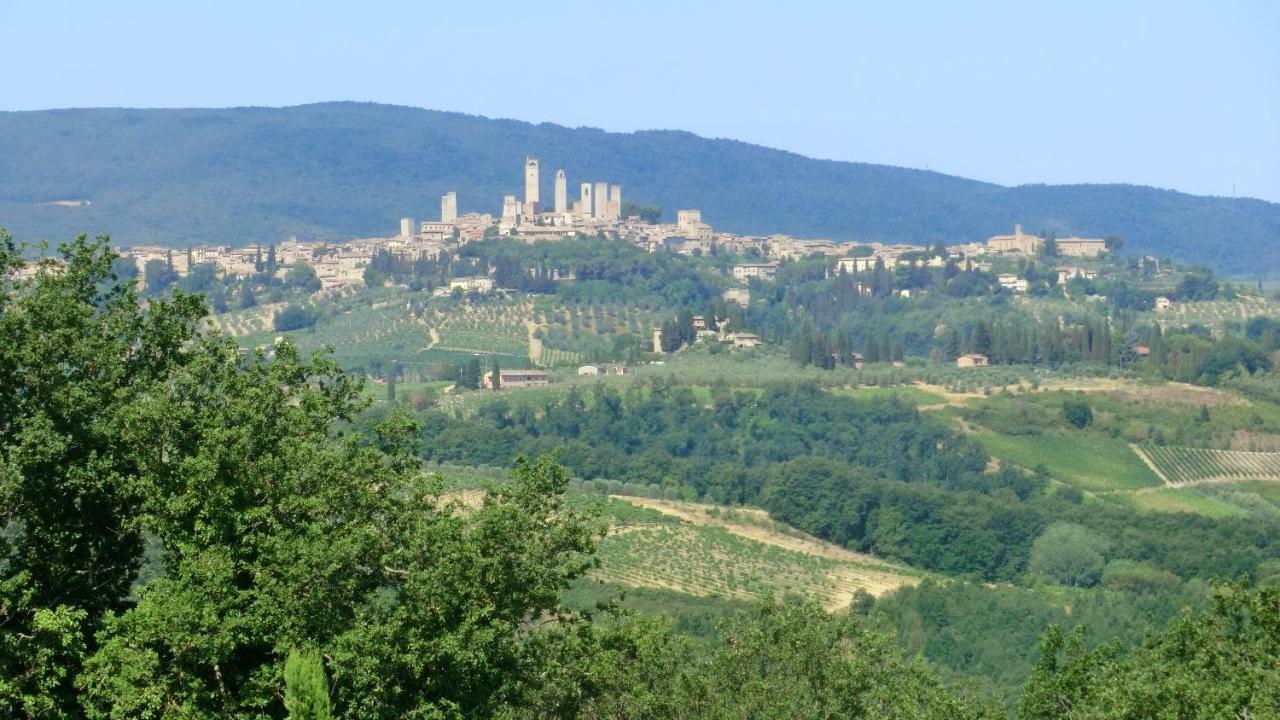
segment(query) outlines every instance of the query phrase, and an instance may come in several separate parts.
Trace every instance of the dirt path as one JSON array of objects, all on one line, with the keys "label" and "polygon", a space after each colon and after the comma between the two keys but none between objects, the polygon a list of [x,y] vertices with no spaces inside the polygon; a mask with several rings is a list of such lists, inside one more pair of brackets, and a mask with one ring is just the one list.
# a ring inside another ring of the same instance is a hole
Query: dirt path
[{"label": "dirt path", "polygon": [[543,348],[541,340],[535,336],[535,331],[538,326],[533,320],[526,319],[524,324],[526,328],[529,351],[529,359],[532,364],[538,365],[541,358]]}]

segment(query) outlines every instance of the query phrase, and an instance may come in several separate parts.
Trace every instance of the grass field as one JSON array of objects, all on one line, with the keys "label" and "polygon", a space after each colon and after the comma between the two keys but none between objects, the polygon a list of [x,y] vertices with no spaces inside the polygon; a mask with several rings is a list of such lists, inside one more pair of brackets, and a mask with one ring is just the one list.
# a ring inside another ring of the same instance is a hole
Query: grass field
[{"label": "grass field", "polygon": [[874,387],[862,386],[850,388],[835,388],[831,390],[833,394],[861,399],[869,399],[879,397],[894,397],[919,406],[924,405],[939,405],[946,402],[946,398],[940,394],[912,385],[905,385],[892,387]]},{"label": "grass field", "polygon": [[1096,491],[1128,490],[1162,485],[1161,481],[1132,451],[1123,441],[1097,435],[1049,432],[1035,435],[1010,436],[982,430],[975,435],[994,457],[1027,468],[1043,465],[1052,477],[1085,490]]},{"label": "grass field", "polygon": [[1191,513],[1213,518],[1248,516],[1249,512],[1236,505],[1211,496],[1204,495],[1191,490],[1179,488],[1159,488],[1149,492],[1135,493],[1118,493],[1109,497],[1136,509],[1160,512],[1180,512]]}]

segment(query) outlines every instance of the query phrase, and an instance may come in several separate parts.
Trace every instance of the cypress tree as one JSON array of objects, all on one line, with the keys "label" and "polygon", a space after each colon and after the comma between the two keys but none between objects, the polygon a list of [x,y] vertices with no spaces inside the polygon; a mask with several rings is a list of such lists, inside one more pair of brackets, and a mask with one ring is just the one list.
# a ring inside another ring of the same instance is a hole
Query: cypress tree
[{"label": "cypress tree", "polygon": [[289,720],[329,720],[332,716],[327,679],[320,654],[315,650],[303,651],[293,650],[286,661],[284,673],[285,683],[285,704]]}]

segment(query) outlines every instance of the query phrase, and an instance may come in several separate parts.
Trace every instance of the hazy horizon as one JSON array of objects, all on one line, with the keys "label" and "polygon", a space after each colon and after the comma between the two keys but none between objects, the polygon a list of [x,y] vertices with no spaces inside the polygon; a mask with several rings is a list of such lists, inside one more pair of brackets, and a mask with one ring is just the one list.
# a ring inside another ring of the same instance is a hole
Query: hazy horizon
[{"label": "hazy horizon", "polygon": [[246,22],[243,2],[197,9],[147,2],[102,7],[65,1],[32,6],[0,5],[0,19],[13,29],[10,56],[39,59],[0,68],[0,110],[287,106],[334,101],[370,102],[609,131],[678,130],[786,150],[814,158],[918,168],[1004,185],[1126,183],[1207,195],[1280,200],[1280,67],[1280,51],[1266,37],[1280,22],[1280,7],[1256,1],[1209,9],[1173,3],[1115,7],[1099,2],[1036,9],[1007,1],[974,8],[927,3],[891,8],[735,5],[732,9],[655,3],[640,10],[570,2],[551,11],[515,3],[429,7],[378,1],[355,11],[324,3],[255,5]]}]

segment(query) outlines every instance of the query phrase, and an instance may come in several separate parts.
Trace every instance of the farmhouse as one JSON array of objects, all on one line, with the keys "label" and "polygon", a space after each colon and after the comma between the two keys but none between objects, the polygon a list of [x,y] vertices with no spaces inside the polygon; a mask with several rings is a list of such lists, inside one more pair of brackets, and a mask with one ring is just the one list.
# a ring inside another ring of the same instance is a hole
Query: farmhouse
[{"label": "farmhouse", "polygon": [[741,281],[745,281],[751,278],[764,279],[772,279],[777,276],[778,262],[768,262],[766,263],[747,263],[736,265],[732,268],[732,275],[735,280]]},{"label": "farmhouse", "polygon": [[757,347],[763,343],[757,335],[749,333],[733,333],[731,337],[734,348],[744,349]]},{"label": "farmhouse", "polygon": [[606,374],[611,375],[623,376],[626,375],[631,374],[631,371],[625,363],[613,363],[606,368]]},{"label": "farmhouse", "polygon": [[1173,305],[1173,301],[1169,298],[1165,296],[1159,296],[1155,298],[1154,306],[1155,312],[1166,312],[1172,309]]},{"label": "farmhouse", "polygon": [[577,368],[577,374],[580,376],[597,376],[601,374],[601,367],[594,365],[585,365]]},{"label": "farmhouse", "polygon": [[449,285],[450,292],[456,289],[460,289],[464,292],[489,293],[495,288],[495,283],[493,279],[488,277],[468,277],[466,278],[457,278],[450,280]]},{"label": "farmhouse", "polygon": [[[544,386],[550,384],[550,377],[547,373],[537,370],[499,370],[500,384],[500,389],[510,389],[535,386]],[[493,389],[492,371],[483,374],[483,388],[488,389]]]},{"label": "farmhouse", "polygon": [[974,353],[968,353],[957,358],[956,363],[957,367],[965,368],[970,367],[989,366],[989,361],[988,357],[982,354]]}]

